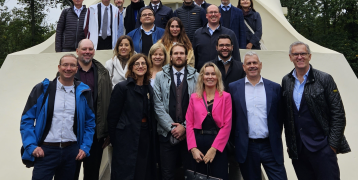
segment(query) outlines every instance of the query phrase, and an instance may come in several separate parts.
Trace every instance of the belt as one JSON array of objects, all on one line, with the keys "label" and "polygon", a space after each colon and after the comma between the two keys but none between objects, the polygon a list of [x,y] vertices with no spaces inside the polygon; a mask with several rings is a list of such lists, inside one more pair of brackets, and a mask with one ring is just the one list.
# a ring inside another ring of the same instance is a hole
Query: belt
[{"label": "belt", "polygon": [[195,129],[194,131],[199,134],[201,134],[214,135],[218,134],[218,131],[216,130],[209,130]]},{"label": "belt", "polygon": [[143,118],[142,118],[141,122],[143,123],[147,122],[147,118],[145,117]]},{"label": "belt", "polygon": [[269,138],[265,138],[261,139],[263,138],[257,139],[253,139],[249,138],[249,141],[252,142],[257,143],[261,143],[265,142],[269,140]]},{"label": "belt", "polygon": [[74,144],[78,143],[75,141],[72,141],[68,142],[57,142],[55,143],[43,142],[43,145],[52,146],[63,148],[69,146],[73,144]]}]

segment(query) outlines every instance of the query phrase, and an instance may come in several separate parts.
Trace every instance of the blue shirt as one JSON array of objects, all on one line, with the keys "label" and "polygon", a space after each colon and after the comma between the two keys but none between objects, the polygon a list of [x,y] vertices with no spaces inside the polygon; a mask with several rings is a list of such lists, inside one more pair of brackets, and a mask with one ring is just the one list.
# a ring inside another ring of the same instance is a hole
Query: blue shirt
[{"label": "blue shirt", "polygon": [[[224,6],[223,4],[220,5],[222,10],[226,11],[230,10],[231,6],[232,6],[230,2],[227,6]],[[227,10],[226,8],[227,7]]]},{"label": "blue shirt", "polygon": [[142,24],[140,27],[141,31],[142,29],[146,35],[151,35],[154,31],[155,25],[153,25],[152,29],[148,31],[146,31],[142,28]]},{"label": "blue shirt", "polygon": [[210,34],[213,35],[213,34],[220,26],[220,25],[214,30],[211,29],[207,23],[207,27],[208,29]]},{"label": "blue shirt", "polygon": [[297,108],[297,110],[299,110],[302,97],[304,89],[310,69],[309,69],[305,75],[303,76],[304,80],[301,84],[297,77],[296,72],[296,70],[295,69],[292,73],[293,77],[294,75],[295,81],[293,93],[293,97],[295,104]]},{"label": "blue shirt", "polygon": [[230,61],[231,63],[232,57],[231,55],[230,60],[229,58],[226,62],[221,59],[219,55],[218,58],[219,62],[220,61],[225,65],[229,63]]}]

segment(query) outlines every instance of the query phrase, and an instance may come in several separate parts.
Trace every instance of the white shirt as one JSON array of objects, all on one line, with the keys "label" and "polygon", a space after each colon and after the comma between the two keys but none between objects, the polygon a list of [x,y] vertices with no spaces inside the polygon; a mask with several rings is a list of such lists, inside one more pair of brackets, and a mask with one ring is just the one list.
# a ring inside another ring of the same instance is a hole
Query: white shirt
[{"label": "white shirt", "polygon": [[267,138],[269,134],[268,130],[267,121],[267,113],[266,94],[265,90],[264,83],[261,76],[260,81],[254,86],[250,83],[246,76],[245,79],[245,98],[247,110],[247,114],[249,130],[249,138],[254,139],[263,138]]},{"label": "white shirt", "polygon": [[153,8],[154,11],[154,6],[157,6],[157,11],[159,8],[160,2],[156,4],[150,3]]},{"label": "white shirt", "polygon": [[70,86],[63,86],[58,79],[57,81],[57,85],[55,98],[54,103],[54,108],[52,122],[50,130],[47,136],[43,142],[62,142],[77,141],[77,138],[73,131],[74,118],[75,112],[75,92],[74,85]]},{"label": "white shirt", "polygon": [[201,7],[201,5],[205,3],[205,1],[202,2],[202,4],[197,4],[194,0],[194,4],[200,7]]},{"label": "white shirt", "polygon": [[[172,66],[173,70],[173,74],[175,85],[177,85],[177,77],[176,73],[178,72],[174,67],[175,66]],[[184,67],[179,71],[181,73],[180,78],[181,82],[183,82],[184,75],[185,69],[185,67]]]},{"label": "white shirt", "polygon": [[106,6],[102,3],[101,4],[101,16],[102,20],[101,21],[101,25],[100,29],[99,36],[102,36],[102,30],[103,20],[105,9],[108,8],[108,23],[107,32],[107,36],[111,36],[111,30],[110,26],[111,22],[111,16],[110,5]]},{"label": "white shirt", "polygon": [[78,9],[74,6],[74,10],[78,17],[80,17],[81,12],[83,9],[83,5],[82,7]]}]

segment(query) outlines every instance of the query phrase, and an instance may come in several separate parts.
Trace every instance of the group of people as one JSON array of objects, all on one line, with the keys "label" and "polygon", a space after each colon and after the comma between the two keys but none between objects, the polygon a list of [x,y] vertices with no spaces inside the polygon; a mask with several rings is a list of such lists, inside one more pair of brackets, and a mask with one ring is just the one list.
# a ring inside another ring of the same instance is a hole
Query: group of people
[{"label": "group of people", "polygon": [[[286,146],[298,179],[338,180],[340,176],[336,154],[351,152],[344,135],[346,121],[343,104],[335,82],[330,75],[313,68],[309,63],[312,56],[308,45],[302,42],[294,42],[289,48],[289,57],[295,68],[283,78],[281,85],[264,78],[260,74],[263,65],[257,52],[249,51],[240,59],[239,48],[259,49],[262,32],[260,15],[253,8],[252,0],[240,0],[237,8],[231,5],[229,0],[222,0],[220,7],[201,1],[184,0],[182,7],[173,12],[159,1],[151,0],[150,6],[145,6],[143,0],[132,0],[128,8],[123,8],[124,0],[115,0],[113,5],[107,0],[87,8],[82,5],[83,0],[73,0],[74,6],[63,11],[58,24],[56,36],[56,52],[76,51],[77,56],[67,53],[60,59],[56,78],[51,81],[47,79],[35,86],[31,92],[22,115],[20,129],[23,145],[22,162],[28,167],[34,167],[32,179],[78,179],[82,163],[85,180],[98,179],[103,151],[110,143],[113,148],[113,155],[111,159],[111,179],[162,180],[184,179],[184,170],[191,170],[226,180],[239,178],[240,172],[245,180],[261,179],[261,163],[269,179],[287,179],[283,158],[282,131],[285,126]],[[114,56],[103,65],[93,58],[96,50],[113,48]],[[254,34],[244,26],[244,21],[255,30]]]}]

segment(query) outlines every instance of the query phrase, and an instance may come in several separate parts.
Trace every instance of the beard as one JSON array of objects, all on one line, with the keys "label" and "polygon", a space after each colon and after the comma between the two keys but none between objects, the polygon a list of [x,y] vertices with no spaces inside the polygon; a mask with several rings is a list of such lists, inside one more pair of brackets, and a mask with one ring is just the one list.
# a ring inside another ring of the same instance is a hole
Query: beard
[{"label": "beard", "polygon": [[80,61],[85,64],[88,65],[91,61],[92,63],[92,59],[94,58],[92,58],[88,60],[87,60],[83,58],[81,58]]},{"label": "beard", "polygon": [[223,59],[224,57],[225,59],[231,57],[232,53],[232,51],[229,51],[227,55],[225,57],[220,50],[219,52],[218,50],[218,55],[221,56],[219,57]]},{"label": "beard", "polygon": [[177,68],[182,68],[187,65],[187,60],[183,60],[182,63],[179,64],[175,62],[177,61],[173,60],[172,61],[172,65]]}]

